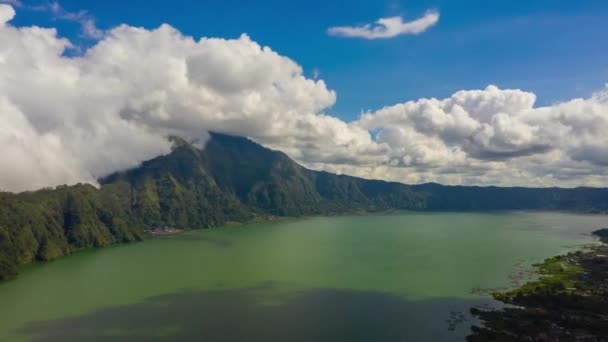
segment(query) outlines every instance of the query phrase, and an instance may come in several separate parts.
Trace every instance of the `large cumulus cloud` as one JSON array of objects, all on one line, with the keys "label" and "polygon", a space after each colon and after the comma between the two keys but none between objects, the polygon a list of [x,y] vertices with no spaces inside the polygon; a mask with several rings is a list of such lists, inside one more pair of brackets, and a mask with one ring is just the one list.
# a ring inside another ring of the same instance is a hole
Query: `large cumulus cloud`
[{"label": "large cumulus cloud", "polygon": [[[576,99],[546,107],[534,107],[536,95],[519,90],[502,90],[492,85],[483,90],[460,91],[445,99],[421,99],[387,107],[377,111],[363,114],[356,125],[377,132],[377,141],[388,144],[395,164],[419,166],[413,180],[428,181],[439,180],[451,183],[517,185],[584,185],[607,186],[608,182],[604,166],[608,165],[608,102],[608,89],[601,90],[588,99]],[[390,170],[387,174],[395,174],[395,170]]]},{"label": "large cumulus cloud", "polygon": [[520,90],[506,90],[491,86],[481,90],[460,91],[445,99],[419,99],[365,113],[356,122],[345,122],[326,113],[336,100],[336,95],[323,81],[304,78],[301,67],[292,60],[258,44],[245,35],[235,39],[208,38],[196,39],[184,35],[167,24],[151,30],[123,25],[107,31],[104,37],[78,57],[69,57],[64,53],[73,46],[52,28],[14,27],[9,23],[16,13],[11,6],[0,4],[0,153],[4,161],[0,171],[0,190],[19,191],[66,183],[84,182],[95,183],[95,179],[113,171],[128,168],[170,150],[166,135],[176,135],[203,142],[208,130],[247,136],[267,146],[281,150],[309,167],[343,173],[414,183],[429,181],[459,184],[540,185],[606,185],[608,113],[608,92],[602,91],[587,99],[577,99],[547,107],[534,107],[536,95]]},{"label": "large cumulus cloud", "polygon": [[124,25],[109,31],[103,39],[79,57],[66,57],[64,53],[72,44],[59,36],[55,30],[36,27],[12,27],[9,22],[15,14],[11,6],[0,5],[0,143],[0,152],[11,165],[0,168],[0,189],[17,191],[64,183],[91,182],[109,172],[134,166],[141,161],[169,151],[166,136],[175,134],[190,139],[203,139],[208,130],[248,136],[305,159],[325,159],[325,153],[342,160],[353,160],[356,154],[368,154],[378,149],[366,131],[322,114],[322,110],[332,105],[337,97],[323,82],[305,79],[300,65],[255,42],[245,35],[233,40],[209,38],[197,40],[182,35],[168,24],[151,31]]}]

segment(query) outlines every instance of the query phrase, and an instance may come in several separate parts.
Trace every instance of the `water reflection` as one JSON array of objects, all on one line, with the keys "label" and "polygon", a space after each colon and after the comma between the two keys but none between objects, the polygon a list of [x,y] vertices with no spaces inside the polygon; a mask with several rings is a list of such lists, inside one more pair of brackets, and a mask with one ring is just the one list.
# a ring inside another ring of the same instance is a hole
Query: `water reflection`
[{"label": "water reflection", "polygon": [[229,240],[208,236],[197,232],[197,234],[187,233],[178,234],[167,236],[163,236],[159,238],[163,239],[184,241],[199,242],[209,244],[215,247],[224,248],[231,247],[233,244],[233,242]]}]

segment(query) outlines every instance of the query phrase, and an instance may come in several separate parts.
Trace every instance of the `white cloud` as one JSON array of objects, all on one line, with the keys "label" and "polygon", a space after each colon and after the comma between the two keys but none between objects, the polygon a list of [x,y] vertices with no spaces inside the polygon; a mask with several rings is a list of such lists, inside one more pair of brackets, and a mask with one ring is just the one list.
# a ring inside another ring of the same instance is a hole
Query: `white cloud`
[{"label": "white cloud", "polygon": [[328,34],[341,37],[353,37],[369,39],[380,39],[391,38],[399,35],[408,34],[419,34],[427,30],[438,22],[440,15],[438,11],[427,11],[424,16],[413,21],[409,22],[404,22],[402,17],[397,16],[378,19],[374,24],[366,24],[358,26],[348,26],[332,27],[328,29]]},{"label": "white cloud", "polygon": [[[376,146],[367,132],[321,113],[335,102],[335,93],[327,89],[324,82],[305,78],[301,67],[289,59],[254,42],[246,35],[231,40],[212,38],[195,39],[182,35],[172,27],[164,25],[153,31],[124,25],[117,27],[80,57],[66,57],[62,52],[71,45],[68,40],[58,37],[55,30],[36,27],[15,28],[9,25],[0,28],[0,93],[5,111],[1,111],[0,153],[22,158],[10,168],[0,168],[0,188],[15,191],[81,181],[89,182],[109,172],[129,167],[169,150],[165,137],[172,133],[188,138],[200,138],[209,130],[248,136],[304,158],[351,160]],[[53,161],[39,156],[53,156]],[[1,13],[9,13],[7,6]]]},{"label": "white cloud", "polygon": [[15,15],[15,12],[12,6],[5,4],[0,4],[0,26],[3,26],[11,20],[12,20]]},{"label": "white cloud", "polygon": [[[375,112],[365,113],[355,124],[365,129],[377,132],[378,140],[388,144],[394,165],[416,166],[417,174],[429,174],[431,180],[453,183],[520,185],[608,185],[608,179],[605,167],[608,163],[608,138],[604,132],[608,131],[608,87],[587,99],[576,99],[546,107],[534,107],[535,95],[521,90],[502,90],[494,86],[490,86],[483,90],[460,91],[445,99],[421,99],[387,107]],[[386,175],[398,173],[394,169]],[[476,167],[476,173],[471,172],[472,167]],[[421,149],[420,146],[433,148]]]},{"label": "white cloud", "polygon": [[183,35],[168,24],[152,30],[123,25],[110,30],[93,46],[77,57],[64,56],[64,51],[72,45],[53,29],[10,26],[14,11],[9,5],[0,5],[0,153],[7,162],[0,169],[0,190],[19,191],[66,183],[90,182],[113,171],[135,166],[142,161],[169,151],[166,135],[178,135],[188,139],[202,138],[209,130],[246,136],[267,146],[281,150],[309,167],[354,175],[413,183],[432,181],[453,184],[480,184],[545,186],[608,185],[608,88],[585,99],[576,99],[545,107],[534,107],[535,94],[490,86],[484,89],[460,91],[444,99],[417,99],[365,113],[356,122],[346,122],[325,113],[336,102],[336,94],[321,80],[305,78],[301,67],[292,60],[256,43],[246,35],[233,39],[209,38],[196,39]]},{"label": "white cloud", "polygon": [[82,32],[83,36],[88,38],[99,39],[103,37],[104,33],[104,31],[98,28],[95,23],[94,19],[90,18],[86,18],[80,21],[80,23],[82,28]]}]

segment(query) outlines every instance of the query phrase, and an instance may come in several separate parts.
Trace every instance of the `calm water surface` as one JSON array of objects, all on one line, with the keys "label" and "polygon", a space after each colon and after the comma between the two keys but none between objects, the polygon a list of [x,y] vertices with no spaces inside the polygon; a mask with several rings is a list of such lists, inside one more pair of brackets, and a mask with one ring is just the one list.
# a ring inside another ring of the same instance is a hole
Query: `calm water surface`
[{"label": "calm water surface", "polygon": [[140,243],[84,252],[49,263],[27,267],[17,279],[0,284],[0,340],[67,341],[99,340],[158,341],[185,340],[261,341],[278,340],[301,341],[361,341],[378,340],[401,341],[462,341],[473,323],[467,312],[474,305],[497,305],[475,289],[507,288],[524,279],[532,263],[595,241],[588,233],[608,225],[608,216],[516,212],[491,214],[435,213],[405,213],[397,215],[315,218],[195,231],[173,236],[153,239]]}]

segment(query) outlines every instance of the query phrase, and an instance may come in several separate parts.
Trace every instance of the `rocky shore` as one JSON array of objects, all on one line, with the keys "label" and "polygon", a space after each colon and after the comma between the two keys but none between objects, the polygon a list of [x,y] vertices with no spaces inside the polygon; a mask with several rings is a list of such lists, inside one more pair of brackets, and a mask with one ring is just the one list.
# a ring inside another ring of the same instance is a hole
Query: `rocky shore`
[{"label": "rocky shore", "polygon": [[500,310],[485,310],[477,308],[471,309],[471,313],[480,319],[484,326],[473,327],[473,333],[467,337],[467,341],[583,341],[587,342],[608,341],[608,247],[604,232],[608,232],[608,228],[593,233],[601,238],[602,244],[586,247],[582,250],[547,259],[543,263],[535,265],[541,277],[537,280],[529,282],[514,290],[503,292],[493,293],[494,298],[509,305],[505,308]]}]

